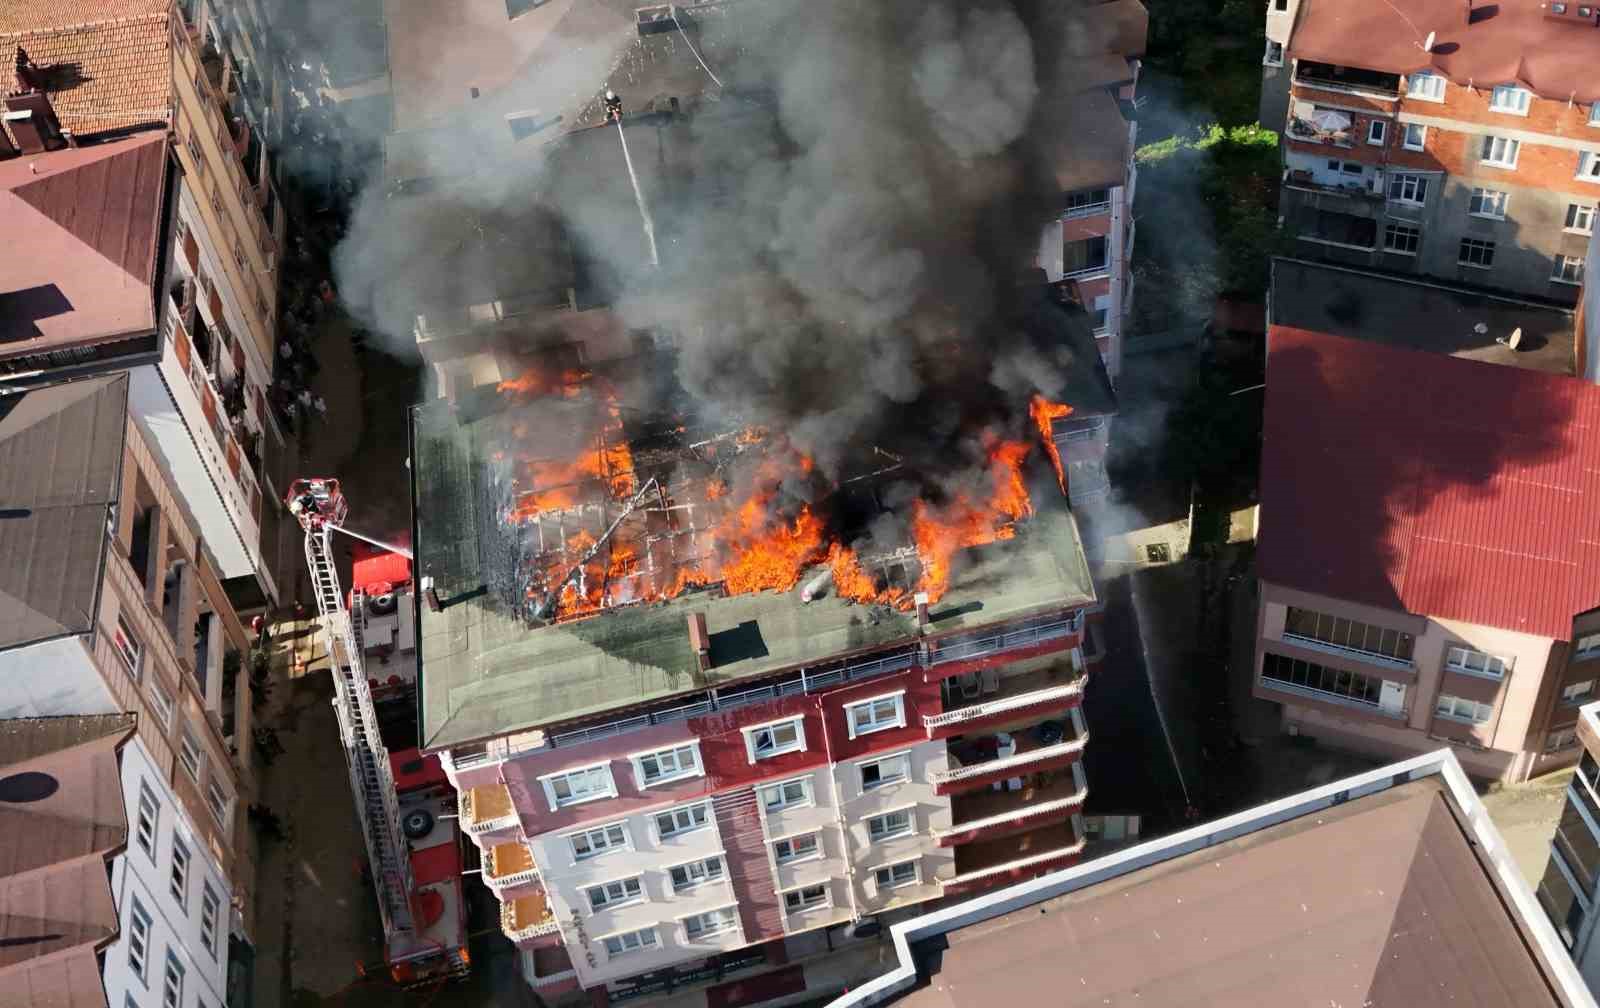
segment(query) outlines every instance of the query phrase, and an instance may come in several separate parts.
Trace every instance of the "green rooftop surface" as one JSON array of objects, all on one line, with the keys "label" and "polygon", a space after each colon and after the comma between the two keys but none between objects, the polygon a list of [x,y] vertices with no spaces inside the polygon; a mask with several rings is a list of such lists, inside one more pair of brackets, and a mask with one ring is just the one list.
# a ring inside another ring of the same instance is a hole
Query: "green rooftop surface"
[{"label": "green rooftop surface", "polygon": [[[419,605],[419,714],[422,748],[437,750],[591,716],[613,709],[757,677],[916,637],[915,614],[839,601],[832,594],[804,605],[798,589],[725,596],[712,591],[690,592],[670,601],[632,606],[549,626],[529,626],[486,586],[480,574],[477,481],[484,477],[486,419],[464,422],[442,401],[413,408],[412,423],[418,577],[432,577],[442,605],[439,613]],[[933,636],[1093,602],[1094,590],[1074,519],[1063,502],[1028,521],[1015,539],[966,551],[953,572],[949,591],[930,613]],[[687,616],[704,611],[711,640],[712,669],[701,674],[689,640]]]}]

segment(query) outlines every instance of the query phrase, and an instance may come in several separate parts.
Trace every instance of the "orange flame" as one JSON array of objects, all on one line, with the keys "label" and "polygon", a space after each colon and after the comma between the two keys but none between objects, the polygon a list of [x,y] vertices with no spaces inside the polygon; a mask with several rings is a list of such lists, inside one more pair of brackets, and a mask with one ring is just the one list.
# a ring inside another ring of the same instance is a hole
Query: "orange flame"
[{"label": "orange flame", "polygon": [[928,594],[930,602],[937,602],[948,589],[951,559],[958,550],[1014,538],[1016,533],[1015,522],[1032,515],[1033,509],[1022,475],[1022,466],[1030,448],[1025,441],[997,441],[989,450],[989,473],[993,493],[987,501],[975,501],[963,493],[937,509],[919,500],[913,506],[912,534],[924,567],[917,589]]},{"label": "orange flame", "polygon": [[834,589],[839,597],[859,602],[872,602],[878,600],[879,593],[874,579],[861,569],[858,558],[854,550],[836,543],[830,548],[828,560],[833,576]]},{"label": "orange flame", "polygon": [[823,523],[805,506],[791,523],[777,520],[768,511],[771,493],[754,495],[740,507],[726,526],[717,530],[713,535],[728,551],[729,557],[722,565],[722,578],[729,593],[733,594],[771,589],[788,590],[798,582],[802,569],[823,554]]},{"label": "orange flame", "polygon": [[1072,415],[1073,409],[1069,405],[1051,402],[1036,393],[1030,401],[1030,413],[1041,436],[1046,450],[1051,460],[1057,476],[1059,486],[1063,494],[1068,493],[1064,469],[1058,448],[1053,437],[1053,421]]}]

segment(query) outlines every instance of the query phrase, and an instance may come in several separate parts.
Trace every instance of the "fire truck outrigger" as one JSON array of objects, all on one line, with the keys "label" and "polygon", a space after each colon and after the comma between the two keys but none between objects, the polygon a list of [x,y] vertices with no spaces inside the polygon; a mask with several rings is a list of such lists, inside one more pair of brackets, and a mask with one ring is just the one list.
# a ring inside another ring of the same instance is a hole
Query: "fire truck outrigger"
[{"label": "fire truck outrigger", "polygon": [[365,609],[352,613],[342,591],[330,541],[335,530],[410,559],[410,552],[343,528],[349,509],[337,479],[296,479],[284,501],[305,532],[306,560],[324,629],[335,690],[333,701],[383,927],[388,970],[396,983],[411,986],[467,975],[469,968],[459,840],[449,802],[453,793],[435,756],[424,757],[414,748],[391,753],[385,743],[364,662]]}]

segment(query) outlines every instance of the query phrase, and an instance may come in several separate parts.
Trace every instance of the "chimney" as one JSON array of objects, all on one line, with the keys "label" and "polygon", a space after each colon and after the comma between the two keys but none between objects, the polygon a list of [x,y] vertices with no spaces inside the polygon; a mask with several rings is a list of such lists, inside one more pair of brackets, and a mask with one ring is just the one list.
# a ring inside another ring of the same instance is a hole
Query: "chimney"
[{"label": "chimney", "polygon": [[66,145],[59,123],[47,96],[40,91],[24,94],[6,96],[4,123],[21,152],[30,154],[59,149]]},{"label": "chimney", "polygon": [[709,636],[707,631],[705,615],[703,611],[696,611],[688,614],[687,618],[690,642],[696,653],[700,672],[708,672],[712,666],[709,650]]}]

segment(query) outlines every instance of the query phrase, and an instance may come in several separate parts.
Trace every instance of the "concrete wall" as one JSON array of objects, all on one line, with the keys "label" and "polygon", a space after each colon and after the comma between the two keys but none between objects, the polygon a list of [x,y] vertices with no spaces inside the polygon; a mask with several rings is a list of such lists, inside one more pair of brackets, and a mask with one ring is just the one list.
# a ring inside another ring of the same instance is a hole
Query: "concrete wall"
[{"label": "concrete wall", "polygon": [[[845,840],[856,904],[865,914],[941,896],[940,881],[947,881],[955,875],[954,848],[939,848],[932,838],[931,831],[952,825],[951,799],[935,794],[930,776],[949,767],[946,743],[941,739],[904,749],[910,760],[909,780],[862,790],[860,765],[881,758],[884,754],[836,765],[833,769],[840,814],[845,824]],[[911,812],[912,834],[873,843],[869,835],[868,820],[883,813],[905,809]],[[873,877],[875,869],[913,859],[918,861],[921,883],[880,891]]]},{"label": "concrete wall", "polygon": [[1284,49],[1281,67],[1265,64],[1263,44],[1263,76],[1259,109],[1259,123],[1270,129],[1281,130],[1287,115],[1292,61],[1287,52],[1300,0],[1284,0],[1281,11],[1278,0],[1265,0],[1265,40],[1279,43]]}]

